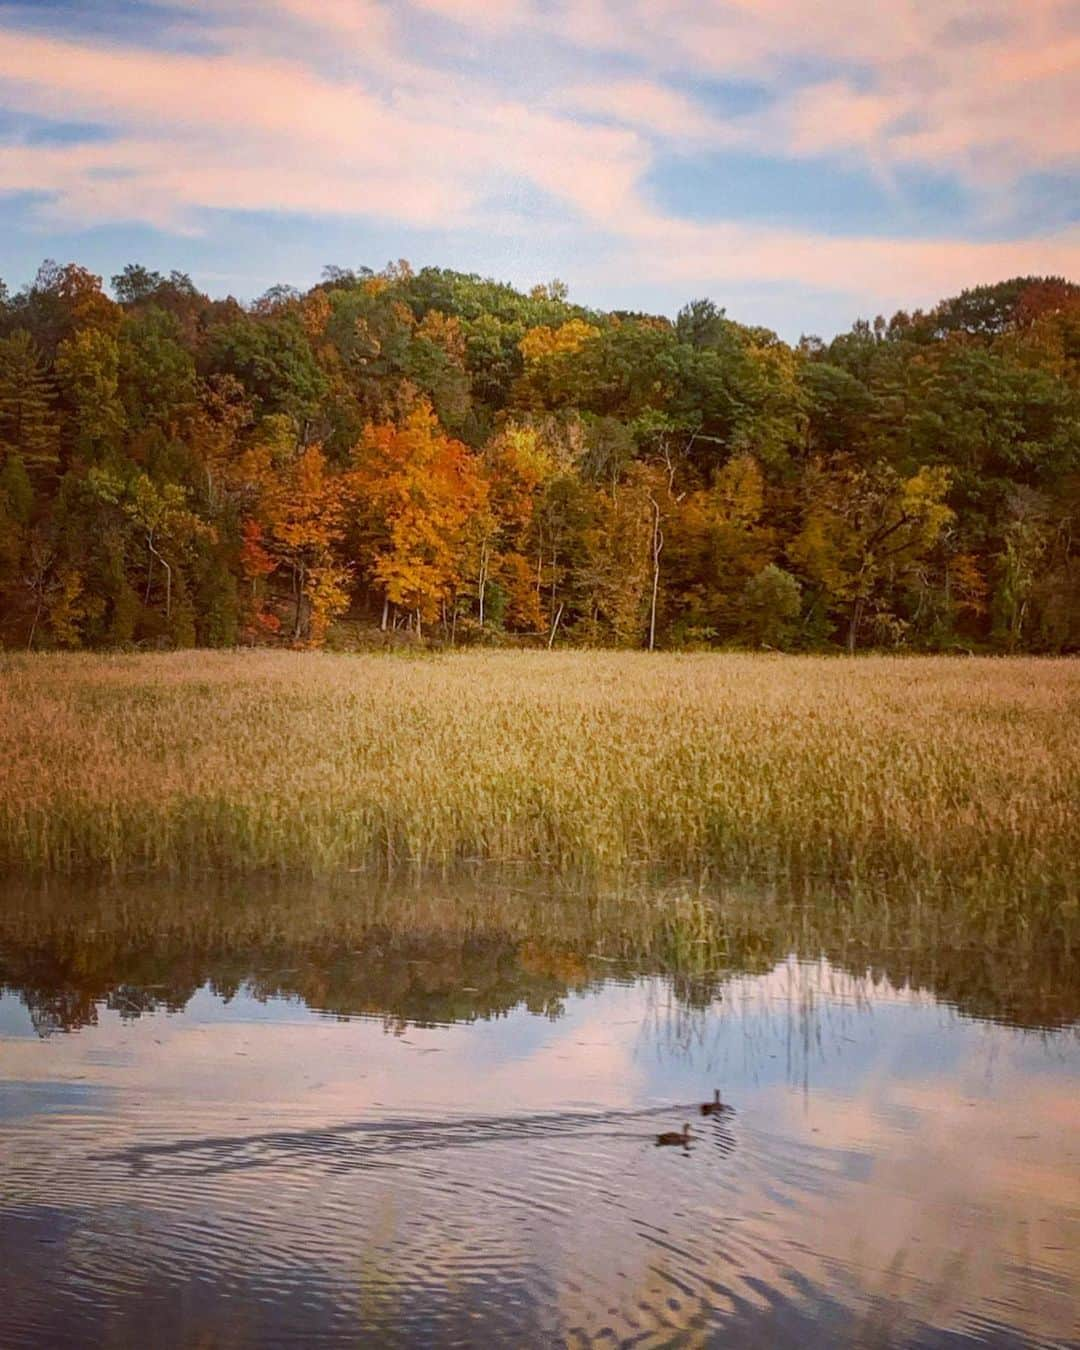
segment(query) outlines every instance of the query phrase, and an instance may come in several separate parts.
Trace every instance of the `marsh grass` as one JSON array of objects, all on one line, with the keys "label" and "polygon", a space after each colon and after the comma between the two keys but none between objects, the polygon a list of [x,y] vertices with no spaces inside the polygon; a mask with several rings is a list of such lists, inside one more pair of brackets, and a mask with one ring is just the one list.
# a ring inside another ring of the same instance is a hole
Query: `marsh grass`
[{"label": "marsh grass", "polygon": [[479,864],[519,865],[587,876],[633,868],[879,885],[930,896],[952,887],[974,897],[992,890],[1003,921],[1020,920],[1032,895],[1075,906],[1080,873],[1076,804],[1080,797],[1080,665],[1066,660],[872,657],[855,661],[746,655],[478,652],[427,659],[272,652],[0,657],[0,865],[43,872],[166,870],[448,872]]}]

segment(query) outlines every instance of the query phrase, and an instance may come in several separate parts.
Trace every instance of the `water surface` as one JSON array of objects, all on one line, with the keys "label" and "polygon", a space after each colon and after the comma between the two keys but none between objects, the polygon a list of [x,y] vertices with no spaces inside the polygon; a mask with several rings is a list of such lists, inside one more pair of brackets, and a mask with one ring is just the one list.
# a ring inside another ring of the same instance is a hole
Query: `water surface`
[{"label": "water surface", "polygon": [[[927,949],[920,937],[865,950],[842,909],[827,916],[748,894],[596,904],[517,893],[367,897],[248,889],[243,895],[131,889],[7,896],[0,931],[0,1338],[3,1346],[525,1345],[1010,1346],[1075,1344],[1080,1205],[1075,965],[1052,933],[1008,957],[975,928]],[[690,1120],[690,1148],[657,1148],[655,1135]],[[726,1109],[706,1117],[697,1109],[719,1086]]]}]

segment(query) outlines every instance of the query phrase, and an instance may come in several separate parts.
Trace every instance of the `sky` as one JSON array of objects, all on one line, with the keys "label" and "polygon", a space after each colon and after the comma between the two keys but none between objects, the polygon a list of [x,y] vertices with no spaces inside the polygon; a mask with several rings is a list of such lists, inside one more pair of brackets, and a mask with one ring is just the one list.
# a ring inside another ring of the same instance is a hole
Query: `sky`
[{"label": "sky", "polygon": [[0,274],[12,289],[26,283],[44,257],[79,262],[108,278],[129,262],[184,271],[211,294],[253,299],[273,284],[312,285],[325,265],[381,267],[390,260],[458,268],[526,287],[560,277],[580,304],[673,313],[688,299],[709,295],[735,319],[771,326],[787,338],[844,331],[855,318],[924,306],[967,287],[1028,273],[1080,277],[1080,0],[582,0],[15,0],[0,6]]}]

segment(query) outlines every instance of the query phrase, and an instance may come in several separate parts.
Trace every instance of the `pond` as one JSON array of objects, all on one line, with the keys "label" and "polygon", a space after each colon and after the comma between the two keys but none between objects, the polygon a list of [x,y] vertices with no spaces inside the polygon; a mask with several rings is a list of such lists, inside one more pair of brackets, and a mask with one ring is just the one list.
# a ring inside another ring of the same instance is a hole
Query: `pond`
[{"label": "pond", "polygon": [[[1077,963],[1055,928],[993,940],[986,915],[917,922],[911,909],[872,926],[850,900],[793,901],[750,888],[714,893],[645,888],[604,898],[548,895],[539,884],[384,892],[265,883],[240,887],[137,885],[4,893],[0,933],[0,1345],[23,1346],[523,1345],[1003,1346],[1075,1344],[1080,1242],[1080,1054]],[[657,1136],[687,1123],[689,1145],[659,1146]]]}]

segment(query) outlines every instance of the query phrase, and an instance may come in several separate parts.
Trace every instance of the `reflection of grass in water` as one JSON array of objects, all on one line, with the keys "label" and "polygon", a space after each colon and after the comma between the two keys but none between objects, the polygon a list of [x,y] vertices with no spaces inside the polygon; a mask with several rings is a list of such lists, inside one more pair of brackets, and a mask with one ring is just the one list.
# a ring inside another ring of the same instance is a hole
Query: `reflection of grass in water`
[{"label": "reflection of grass in water", "polygon": [[37,998],[43,1024],[78,1025],[93,1019],[95,1002],[108,998],[124,1013],[155,1005],[180,1006],[206,982],[226,996],[244,984],[258,996],[292,995],[324,1011],[381,1015],[389,1026],[488,1017],[518,1004],[556,1016],[569,992],[586,990],[614,974],[668,974],[679,1008],[705,1008],[733,974],[766,972],[792,953],[812,959],[822,956],[855,975],[927,988],[971,1013],[1034,1025],[1063,1025],[1080,1016],[1080,975],[1075,957],[1075,920],[1052,901],[1028,902],[1022,926],[951,891],[932,904],[852,890],[779,890],[746,884],[710,888],[658,883],[566,892],[490,880],[422,888],[374,886],[355,878],[330,883],[210,879],[198,886],[159,882],[69,883],[55,880],[34,890],[8,887],[0,897],[0,980]]},{"label": "reflection of grass in water", "polygon": [[1080,667],[1067,661],[867,658],[856,662],[740,655],[651,657],[628,653],[472,653],[430,661],[265,652],[134,657],[5,657],[0,692],[0,862],[52,871],[100,867],[338,870],[450,869],[473,859],[591,873],[633,865],[868,882],[880,877],[910,893],[936,894],[945,886],[1022,904],[1033,894],[1076,903],[1075,801],[1080,792]]},{"label": "reflection of grass in water", "polygon": [[359,1216],[370,1221],[370,1230],[356,1259],[359,1291],[358,1300],[358,1313],[361,1326],[394,1325],[394,1312],[398,1305],[398,1292],[395,1286],[394,1267],[389,1255],[395,1243],[397,1228],[395,1192],[388,1190],[382,1193],[372,1215]]},{"label": "reflection of grass in water", "polygon": [[[808,1345],[831,1345],[840,1350],[887,1350],[918,1343],[922,1328],[947,1328],[963,1320],[968,1264],[966,1252],[954,1253],[944,1258],[940,1270],[932,1278],[908,1270],[909,1251],[903,1244],[880,1271],[865,1265],[857,1244],[846,1261],[824,1263],[817,1281],[788,1284],[781,1250],[772,1254],[778,1265],[770,1272],[762,1272],[752,1286],[741,1281],[739,1268],[729,1257],[708,1260],[708,1242],[701,1243],[692,1264],[645,1248],[622,1306],[634,1316],[636,1327],[662,1337],[677,1336],[679,1345],[704,1346],[715,1344],[718,1331],[739,1346],[758,1347],[798,1344],[800,1327]],[[1044,1324],[1039,1309],[1027,1307],[1017,1312],[1027,1333],[1038,1336]],[[593,1344],[589,1315],[577,1315],[577,1333],[567,1343],[582,1346]],[[716,1242],[723,1247],[723,1217],[717,1216]],[[709,1287],[706,1295],[691,1287],[702,1281]],[[763,1295],[762,1284],[770,1284],[771,1299]]]}]

